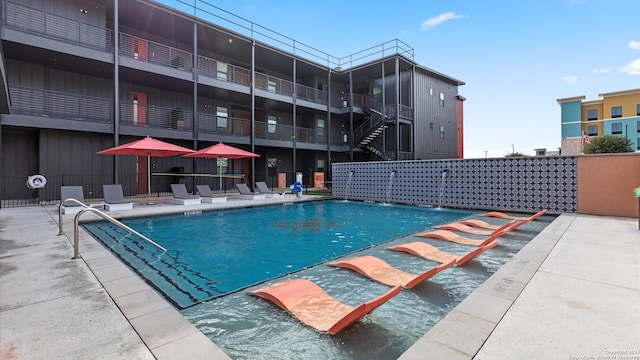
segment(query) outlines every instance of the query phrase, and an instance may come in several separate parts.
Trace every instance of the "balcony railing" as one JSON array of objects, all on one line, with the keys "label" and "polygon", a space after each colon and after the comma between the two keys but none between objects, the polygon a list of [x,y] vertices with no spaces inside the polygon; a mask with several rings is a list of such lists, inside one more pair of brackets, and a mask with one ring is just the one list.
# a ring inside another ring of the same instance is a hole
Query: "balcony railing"
[{"label": "balcony railing", "polygon": [[158,106],[141,105],[133,103],[120,102],[120,124],[124,125],[145,127],[169,129],[188,131],[193,130],[193,112],[177,108],[160,107]]},{"label": "balcony railing", "polygon": [[120,35],[120,55],[131,58],[135,60],[147,62],[190,72],[193,67],[193,54],[179,49],[122,33]]},{"label": "balcony railing", "polygon": [[[301,143],[322,144],[326,144],[326,136],[322,135],[322,136],[317,135],[320,133],[318,129],[306,128],[296,128],[296,142]],[[320,131],[324,132],[324,128]]]},{"label": "balcony railing", "polygon": [[298,84],[296,86],[297,97],[301,99],[307,100],[315,103],[322,104],[326,104],[327,96],[327,92],[307,86]]},{"label": "balcony railing", "polygon": [[64,41],[72,44],[105,51],[110,51],[111,47],[111,38],[112,30],[81,22],[48,12],[44,10],[27,6],[11,1],[6,1],[6,10],[3,16],[3,22],[7,27],[20,31],[37,33],[53,39]]},{"label": "balcony railing", "polygon": [[112,103],[111,99],[92,97],[77,94],[15,86],[10,86],[9,88],[11,99],[11,113],[16,114],[46,116],[67,119],[79,120],[104,123],[110,123],[113,117],[112,110]]},{"label": "balcony railing", "polygon": [[265,122],[255,121],[255,132],[256,138],[274,140],[293,141],[293,127],[290,125],[276,124],[272,124]]},{"label": "balcony railing", "polygon": [[266,91],[283,95],[292,96],[293,94],[293,82],[271,76],[264,74],[255,72],[255,89],[261,89]]},{"label": "balcony railing", "polygon": [[250,70],[245,68],[226,63],[202,56],[198,56],[198,68],[199,74],[209,77],[224,81],[236,83],[244,85],[249,85],[250,81]]},{"label": "balcony railing", "polygon": [[250,136],[250,120],[236,117],[220,117],[215,114],[200,113],[198,114],[199,128],[200,132],[210,134],[229,135],[243,137]]},{"label": "balcony railing", "polygon": [[[344,94],[340,94],[332,95],[331,100],[331,106],[339,108],[345,108],[349,107],[350,94],[346,93]],[[366,100],[368,98],[364,95],[357,94],[353,94],[353,107],[366,108],[367,104]]]}]

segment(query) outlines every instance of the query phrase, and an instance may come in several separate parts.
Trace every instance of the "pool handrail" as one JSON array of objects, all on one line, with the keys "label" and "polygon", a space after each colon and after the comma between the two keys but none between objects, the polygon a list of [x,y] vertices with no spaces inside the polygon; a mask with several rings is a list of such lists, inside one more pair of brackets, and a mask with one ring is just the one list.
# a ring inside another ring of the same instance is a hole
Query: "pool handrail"
[{"label": "pool handrail", "polygon": [[81,215],[88,211],[93,212],[101,217],[106,220],[117,226],[138,236],[144,240],[148,242],[162,250],[164,252],[168,251],[165,248],[133,229],[122,223],[110,216],[106,214],[98,209],[85,206],[85,208],[77,213],[74,219],[74,255],[71,259],[76,259],[80,258],[79,253],[79,235],[78,237],[79,229],[79,219]]}]

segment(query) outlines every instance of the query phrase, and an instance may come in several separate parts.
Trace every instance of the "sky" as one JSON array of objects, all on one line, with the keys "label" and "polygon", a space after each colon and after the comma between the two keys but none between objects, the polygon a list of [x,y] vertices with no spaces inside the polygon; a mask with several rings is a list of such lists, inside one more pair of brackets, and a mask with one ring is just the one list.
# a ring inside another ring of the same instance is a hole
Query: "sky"
[{"label": "sky", "polygon": [[[205,1],[245,19],[339,58],[398,38],[414,49],[414,61],[420,65],[464,82],[457,92],[464,97],[464,158],[503,157],[513,151],[533,156],[537,147],[557,152],[561,142],[560,107],[556,99],[585,96],[585,101],[601,99],[598,94],[640,88],[640,0],[539,0],[535,1],[475,0],[443,1],[407,0],[398,2],[349,0],[300,1],[288,0],[237,0],[225,2]],[[182,4],[166,0],[160,1],[185,11],[183,4],[194,2],[186,0]]]}]

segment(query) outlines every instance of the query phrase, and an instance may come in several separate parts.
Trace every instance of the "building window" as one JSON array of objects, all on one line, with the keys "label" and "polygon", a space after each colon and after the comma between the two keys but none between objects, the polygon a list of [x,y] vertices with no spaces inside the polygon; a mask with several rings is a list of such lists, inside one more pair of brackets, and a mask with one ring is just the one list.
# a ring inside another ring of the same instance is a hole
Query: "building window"
[{"label": "building window", "polygon": [[588,128],[588,135],[591,136],[597,136],[598,134],[598,126],[596,125],[589,125]]},{"label": "building window", "polygon": [[439,97],[440,99],[440,106],[443,107],[444,107],[444,94],[442,93],[441,92]]},{"label": "building window", "polygon": [[637,104],[637,114],[635,115],[640,116],[640,104]]},{"label": "building window", "polygon": [[546,152],[546,150],[536,150],[536,156],[545,156]]},{"label": "building window", "polygon": [[640,120],[638,121],[637,122],[637,132],[639,132],[640,134]]},{"label": "building window", "polygon": [[591,110],[588,110],[588,115],[587,120],[597,120],[598,116],[597,110],[595,109]]},{"label": "building window", "polygon": [[440,125],[440,138],[443,139],[444,139],[444,130],[445,130],[443,125]]},{"label": "building window", "polygon": [[640,138],[637,138],[636,142],[637,144],[637,150],[640,150]]},{"label": "building window", "polygon": [[622,134],[622,123],[612,123],[611,128],[611,133],[614,134]]},{"label": "building window", "polygon": [[617,118],[622,117],[622,107],[620,106],[616,106],[611,108],[611,117],[613,118]]},{"label": "building window", "polygon": [[272,78],[268,79],[268,83],[267,90],[270,92],[274,93],[277,91],[277,87],[275,79],[270,79]]},{"label": "building window", "polygon": [[217,63],[217,79],[225,81],[229,80],[228,79],[228,66],[226,63],[218,62]]},{"label": "building window", "polygon": [[325,160],[323,159],[318,159],[317,162],[317,166],[318,170],[323,170],[325,166]]},{"label": "building window", "polygon": [[317,136],[319,137],[323,137],[325,134],[325,123],[324,119],[317,119]]},{"label": "building window", "polygon": [[268,133],[272,134],[276,133],[277,124],[277,120],[276,116],[274,116],[270,115],[269,117],[268,115],[268,125],[267,127]]},{"label": "building window", "polygon": [[228,124],[228,108],[224,107],[217,107],[217,114],[216,112],[217,118],[217,127],[220,128],[227,128]]}]

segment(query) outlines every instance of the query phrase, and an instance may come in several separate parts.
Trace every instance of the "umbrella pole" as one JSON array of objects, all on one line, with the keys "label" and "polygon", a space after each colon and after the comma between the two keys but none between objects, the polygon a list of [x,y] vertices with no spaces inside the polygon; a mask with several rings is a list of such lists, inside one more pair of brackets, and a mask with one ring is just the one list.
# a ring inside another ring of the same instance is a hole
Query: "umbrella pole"
[{"label": "umbrella pole", "polygon": [[147,158],[148,176],[148,185],[148,192],[147,205],[155,205],[155,202],[152,202],[151,199],[151,167],[150,156],[151,155],[147,154]]},{"label": "umbrella pole", "polygon": [[222,174],[221,170],[222,172],[222,166],[220,161],[219,170],[219,174],[218,172],[219,178],[219,189],[222,194]]}]

